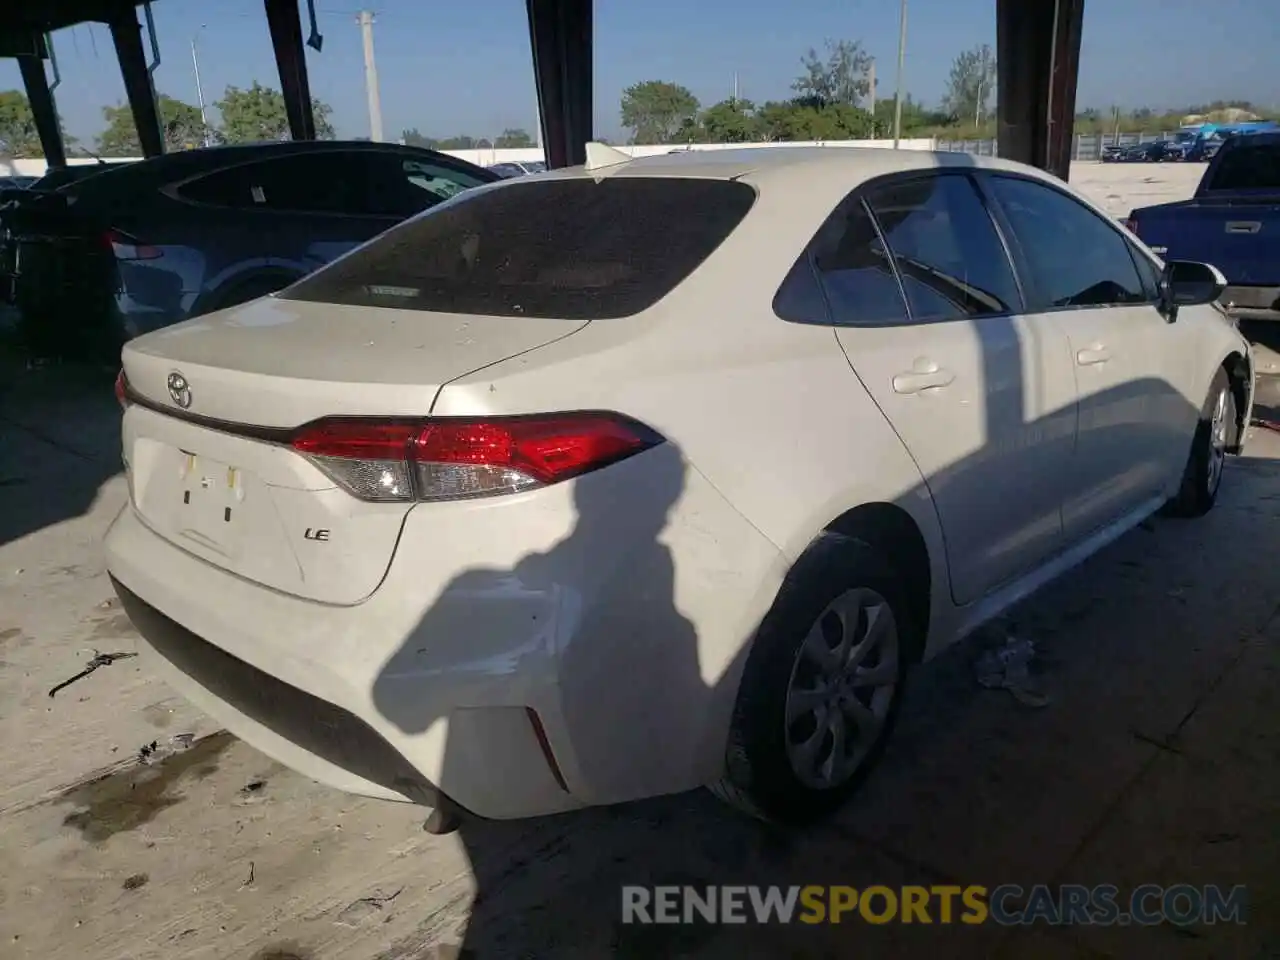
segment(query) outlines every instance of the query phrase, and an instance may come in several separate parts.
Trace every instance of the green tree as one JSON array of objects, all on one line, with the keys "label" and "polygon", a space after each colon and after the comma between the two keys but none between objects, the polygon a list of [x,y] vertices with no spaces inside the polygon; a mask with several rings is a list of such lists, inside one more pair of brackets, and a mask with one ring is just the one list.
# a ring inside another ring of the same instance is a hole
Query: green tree
[{"label": "green tree", "polygon": [[858,107],[870,92],[869,72],[872,60],[857,41],[839,41],[827,40],[825,60],[812,48],[802,57],[803,73],[793,82],[792,87],[800,99],[812,100],[815,106],[842,104]]},{"label": "green tree", "polygon": [[994,99],[996,72],[996,62],[989,45],[984,44],[959,53],[953,62],[943,103],[945,109],[955,117],[959,123],[980,126],[989,114],[988,106]]},{"label": "green tree", "polygon": [[[222,99],[215,104],[222,117],[221,135],[227,143],[257,142],[289,139],[290,133],[284,97],[279,91],[260,85],[256,80],[248,90],[228,85]],[[332,107],[313,98],[312,105],[318,139],[333,139],[335,135],[331,120]]]},{"label": "green tree", "polygon": [[16,157],[42,156],[42,150],[35,124],[33,112],[25,94],[17,90],[0,91],[0,143],[5,151]]},{"label": "green tree", "polygon": [[[163,132],[166,151],[175,151],[204,146],[207,134],[209,142],[217,142],[216,132],[212,129],[206,130],[200,114],[199,108],[161,93],[157,98],[157,105]],[[118,104],[101,109],[106,127],[98,137],[98,153],[104,156],[119,157],[137,157],[143,155],[131,109],[128,105]]]},{"label": "green tree", "polygon": [[535,148],[536,143],[533,137],[526,131],[520,128],[507,128],[494,142],[494,147],[501,149]]},{"label": "green tree", "polygon": [[437,148],[438,143],[435,139],[423,136],[416,127],[403,130],[401,134],[401,140],[406,145],[430,149]]},{"label": "green tree", "polygon": [[[43,157],[43,150],[36,127],[33,113],[25,93],[18,90],[0,91],[0,152],[5,152],[16,158],[28,157],[32,158]],[[76,142],[76,138],[66,134],[64,129],[63,134],[64,145],[70,149]]]},{"label": "green tree", "polygon": [[797,98],[791,101],[766,103],[759,111],[759,117],[766,139],[780,141],[833,141],[872,138],[876,123],[869,112],[847,104],[823,104],[813,98]]},{"label": "green tree", "polygon": [[489,149],[493,147],[493,143],[486,138],[475,138],[468,135],[459,135],[434,141],[433,149],[452,151],[480,149]]},{"label": "green tree", "polygon": [[[901,132],[903,136],[928,135],[927,130],[946,126],[952,122],[948,113],[938,110],[930,110],[907,93],[903,99],[901,115]],[[896,106],[893,98],[877,101],[874,116],[876,136],[883,137],[891,137],[894,129]]]},{"label": "green tree", "polygon": [[698,120],[706,142],[721,143],[746,143],[758,141],[763,135],[763,127],[758,117],[755,105],[750,100],[731,98],[715,104],[705,109]]},{"label": "green tree", "polygon": [[631,129],[633,142],[640,144],[660,144],[674,141],[683,133],[690,133],[695,126],[699,110],[699,101],[688,89],[680,85],[664,81],[651,80],[634,84],[624,90],[621,100],[621,118],[623,126]]}]

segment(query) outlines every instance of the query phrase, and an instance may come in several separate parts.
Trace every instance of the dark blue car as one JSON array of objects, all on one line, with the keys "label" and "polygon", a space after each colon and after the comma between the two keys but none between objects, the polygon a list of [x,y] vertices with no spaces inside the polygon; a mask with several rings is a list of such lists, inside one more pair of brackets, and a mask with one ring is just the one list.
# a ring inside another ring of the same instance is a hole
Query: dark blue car
[{"label": "dark blue car", "polygon": [[0,211],[7,236],[0,246],[0,279],[20,313],[20,330],[29,348],[40,354],[113,356],[127,338],[276,291],[401,221],[470,188],[499,180],[498,174],[437,152],[408,146],[360,141],[319,141],[241,145],[186,151],[120,166],[107,167],[50,191],[37,186]]}]

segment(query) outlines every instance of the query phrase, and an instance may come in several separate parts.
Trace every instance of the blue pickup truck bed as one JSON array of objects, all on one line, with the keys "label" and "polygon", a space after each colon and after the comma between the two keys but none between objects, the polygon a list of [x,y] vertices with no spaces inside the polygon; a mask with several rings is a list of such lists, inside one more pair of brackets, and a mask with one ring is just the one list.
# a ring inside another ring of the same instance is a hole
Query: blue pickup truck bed
[{"label": "blue pickup truck bed", "polygon": [[1280,320],[1280,134],[1260,134],[1229,138],[1207,168],[1192,200],[1136,209],[1129,215],[1129,227],[1149,246],[1166,260],[1191,260],[1212,263],[1226,276],[1229,286],[1221,301],[1232,315],[1247,319]]}]

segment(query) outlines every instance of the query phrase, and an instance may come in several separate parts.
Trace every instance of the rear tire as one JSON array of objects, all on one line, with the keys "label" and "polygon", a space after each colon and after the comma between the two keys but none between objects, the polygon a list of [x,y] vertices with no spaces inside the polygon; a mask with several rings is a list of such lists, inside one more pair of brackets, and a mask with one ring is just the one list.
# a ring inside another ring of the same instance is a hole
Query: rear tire
[{"label": "rear tire", "polygon": [[1163,512],[1169,516],[1192,518],[1202,516],[1210,511],[1216,502],[1225,466],[1226,449],[1237,426],[1236,402],[1227,372],[1220,368],[1215,375],[1198,420],[1195,434],[1179,491],[1166,505]]},{"label": "rear tire", "polygon": [[906,668],[920,646],[910,594],[887,560],[864,542],[827,532],[820,537],[796,564],[760,628],[745,667],[732,723],[724,777],[709,788],[720,798],[759,819],[797,825],[818,821],[842,805],[863,781],[881,755],[895,723],[903,693]]}]

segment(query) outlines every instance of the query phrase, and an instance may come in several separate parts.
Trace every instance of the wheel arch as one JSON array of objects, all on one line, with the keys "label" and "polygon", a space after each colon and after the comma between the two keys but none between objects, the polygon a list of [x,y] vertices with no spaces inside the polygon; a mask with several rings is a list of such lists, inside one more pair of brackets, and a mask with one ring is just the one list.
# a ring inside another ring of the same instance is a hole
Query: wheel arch
[{"label": "wheel arch", "polygon": [[918,661],[923,655],[931,623],[935,575],[926,538],[915,518],[901,506],[885,502],[863,503],[845,511],[826,525],[824,531],[862,541],[883,555],[903,578],[912,602],[917,634],[910,648],[911,657]]},{"label": "wheel arch", "polygon": [[1219,367],[1227,373],[1236,408],[1236,422],[1234,435],[1227,447],[1227,453],[1237,454],[1241,452],[1250,414],[1250,399],[1253,386],[1253,372],[1250,359],[1240,351],[1231,351],[1223,359]]},{"label": "wheel arch", "polygon": [[303,276],[295,271],[277,267],[261,267],[235,274],[202,295],[193,306],[190,316],[194,317],[243,302],[238,296],[246,291],[271,288],[279,290],[299,279]]}]

